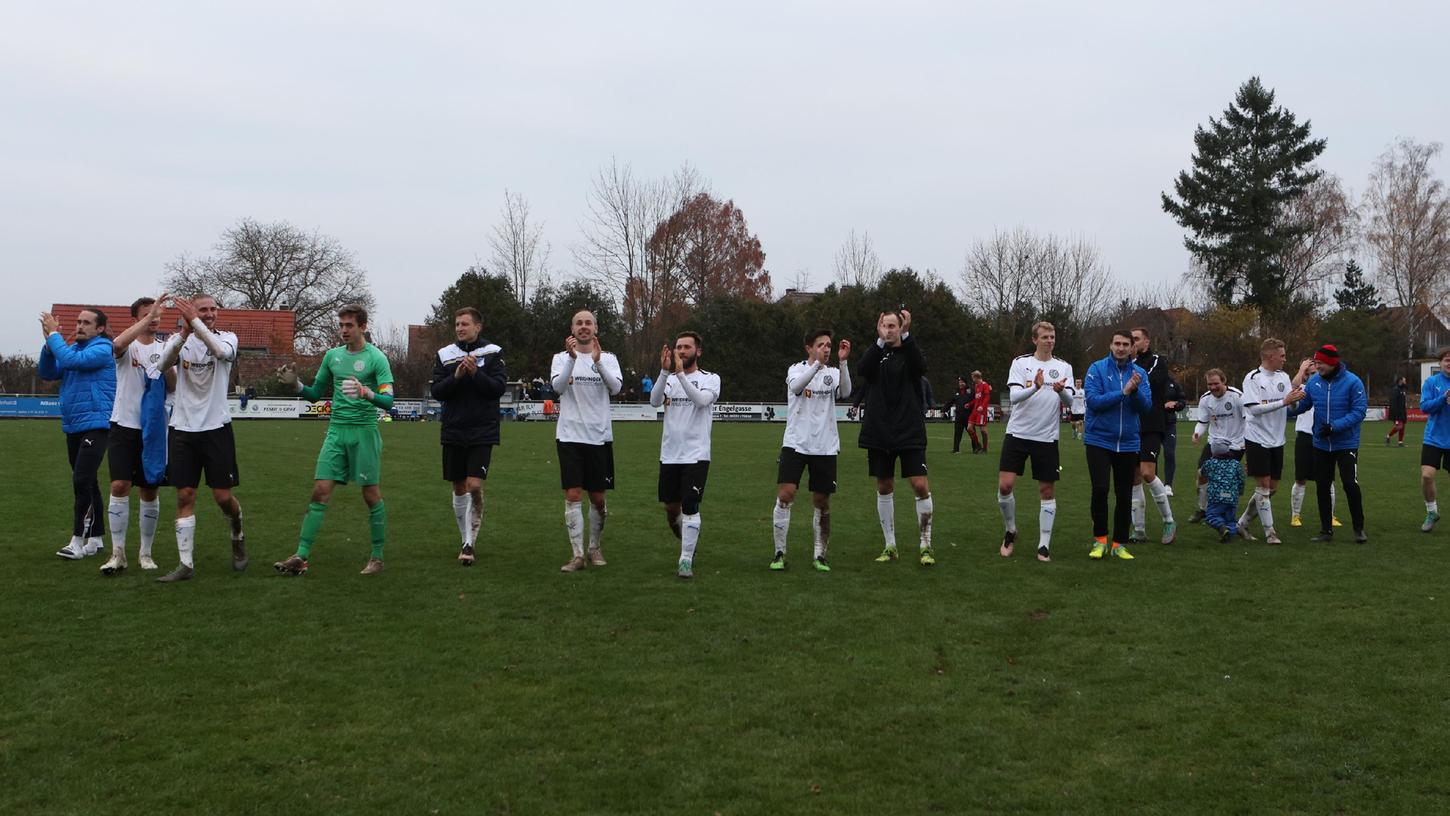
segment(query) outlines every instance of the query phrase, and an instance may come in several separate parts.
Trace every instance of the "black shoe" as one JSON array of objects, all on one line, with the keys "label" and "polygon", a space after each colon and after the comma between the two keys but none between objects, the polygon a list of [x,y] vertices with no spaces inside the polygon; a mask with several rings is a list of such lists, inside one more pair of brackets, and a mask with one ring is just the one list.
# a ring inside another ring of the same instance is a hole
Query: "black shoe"
[{"label": "black shoe", "polygon": [[1368,539],[1366,533],[1362,530],[1355,530],[1354,540],[1356,544],[1362,544],[1367,543]]},{"label": "black shoe", "polygon": [[1313,543],[1327,543],[1333,541],[1333,532],[1332,531],[1323,531],[1309,540]]},{"label": "black shoe", "polygon": [[1219,539],[1220,543],[1225,543],[1230,539],[1233,534],[1227,526],[1225,526],[1219,529],[1220,534]]},{"label": "black shoe", "polygon": [[1188,520],[1191,523],[1195,524],[1202,523],[1206,518],[1206,514],[1204,510],[1200,509],[1195,511]]},{"label": "black shoe", "polygon": [[472,566],[475,562],[475,553],[473,545],[469,544],[462,544],[457,560],[461,566]]}]

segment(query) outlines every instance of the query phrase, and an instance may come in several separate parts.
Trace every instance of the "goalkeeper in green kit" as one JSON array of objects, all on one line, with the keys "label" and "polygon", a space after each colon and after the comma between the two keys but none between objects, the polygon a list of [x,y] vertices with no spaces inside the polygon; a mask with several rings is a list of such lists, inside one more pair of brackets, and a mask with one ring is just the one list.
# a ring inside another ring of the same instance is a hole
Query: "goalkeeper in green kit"
[{"label": "goalkeeper in green kit", "polygon": [[362,574],[370,575],[382,572],[387,513],[380,491],[382,441],[377,426],[377,409],[389,410],[393,403],[393,376],[385,354],[365,340],[368,316],[364,307],[349,304],[338,311],[339,334],[344,345],[327,350],[312,385],[303,385],[290,363],[277,371],[282,382],[295,385],[300,394],[311,401],[332,397],[328,431],[317,460],[311,501],[301,527],[297,553],[274,565],[279,573],[299,576],[308,572],[310,552],[320,530],[334,486],[354,481],[361,485],[363,498],[368,506],[372,551]]}]

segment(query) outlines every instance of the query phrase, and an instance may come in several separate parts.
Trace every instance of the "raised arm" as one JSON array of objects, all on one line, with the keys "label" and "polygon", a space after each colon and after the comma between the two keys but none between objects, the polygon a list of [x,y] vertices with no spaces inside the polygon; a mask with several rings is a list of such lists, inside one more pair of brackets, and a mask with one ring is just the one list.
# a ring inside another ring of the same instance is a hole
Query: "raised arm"
[{"label": "raised arm", "polygon": [[330,363],[332,350],[325,353],[318,370],[311,384],[305,384],[299,379],[297,383],[298,393],[310,401],[317,401],[331,396],[334,389],[332,370]]},{"label": "raised arm", "polygon": [[803,369],[795,378],[788,381],[788,387],[791,393],[798,396],[802,394],[814,377],[819,372],[823,365],[822,361],[815,361]]},{"label": "raised arm", "polygon": [[568,390],[577,358],[576,354],[565,354],[562,359],[562,364],[559,357],[555,358],[551,375],[551,385],[554,392],[561,396]]},{"label": "raised arm", "polygon": [[670,373],[662,368],[657,377],[653,380],[649,400],[651,405],[657,408],[663,405],[665,397],[665,386]]},{"label": "raised arm", "polygon": [[61,371],[69,370],[80,371],[95,371],[114,364],[114,356],[111,351],[111,344],[108,338],[96,337],[83,348],[70,348],[58,332],[51,332],[46,339],[46,347],[53,357],[56,367]]},{"label": "raised arm", "polygon": [[847,361],[841,360],[839,366],[839,380],[836,393],[838,399],[849,399],[853,390],[853,386]]},{"label": "raised arm", "polygon": [[178,332],[171,335],[163,346],[158,367],[164,371],[176,365],[179,359],[181,348],[184,342],[183,333]]}]

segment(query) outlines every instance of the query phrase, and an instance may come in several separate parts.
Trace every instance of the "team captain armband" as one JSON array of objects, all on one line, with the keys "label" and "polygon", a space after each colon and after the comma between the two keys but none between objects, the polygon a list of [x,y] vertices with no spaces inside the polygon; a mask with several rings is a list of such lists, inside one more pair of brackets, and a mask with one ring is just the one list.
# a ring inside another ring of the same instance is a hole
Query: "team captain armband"
[{"label": "team captain armband", "polygon": [[378,386],[377,392],[381,394],[393,394],[393,383],[383,383]]}]

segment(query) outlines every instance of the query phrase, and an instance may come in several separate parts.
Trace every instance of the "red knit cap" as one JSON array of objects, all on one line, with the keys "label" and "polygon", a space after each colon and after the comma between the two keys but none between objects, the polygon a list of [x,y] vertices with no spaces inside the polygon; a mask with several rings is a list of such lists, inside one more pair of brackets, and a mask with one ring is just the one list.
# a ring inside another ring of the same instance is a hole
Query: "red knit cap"
[{"label": "red knit cap", "polygon": [[1314,361],[1333,366],[1339,365],[1340,357],[1337,347],[1331,344],[1325,344],[1318,349],[1314,355]]}]

